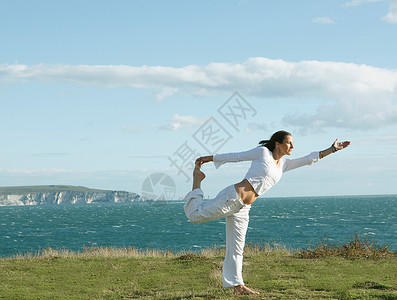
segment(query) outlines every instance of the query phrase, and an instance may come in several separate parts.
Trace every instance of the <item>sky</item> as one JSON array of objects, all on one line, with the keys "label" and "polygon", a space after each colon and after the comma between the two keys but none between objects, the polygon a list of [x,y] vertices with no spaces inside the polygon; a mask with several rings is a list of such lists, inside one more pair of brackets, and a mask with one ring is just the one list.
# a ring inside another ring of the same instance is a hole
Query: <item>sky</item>
[{"label": "sky", "polygon": [[[397,0],[256,1],[252,0],[206,1],[74,1],[17,0],[0,2],[0,99],[1,119],[0,186],[63,184],[159,195],[178,200],[191,190],[193,162],[197,156],[250,150],[277,130],[286,130],[292,133],[295,147],[290,158],[296,158],[329,147],[335,139],[352,141],[348,148],[327,157],[313,165],[288,172],[264,197],[397,194]],[[227,164],[216,170],[212,163],[202,166],[207,177],[202,184],[206,196],[213,197],[224,187],[242,180],[249,166],[249,162]]]}]

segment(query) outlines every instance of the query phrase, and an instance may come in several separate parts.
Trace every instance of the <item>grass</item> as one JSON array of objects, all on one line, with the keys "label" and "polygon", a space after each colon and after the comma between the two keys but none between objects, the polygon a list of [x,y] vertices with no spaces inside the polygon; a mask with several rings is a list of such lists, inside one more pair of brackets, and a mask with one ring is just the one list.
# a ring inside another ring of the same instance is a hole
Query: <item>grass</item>
[{"label": "grass", "polygon": [[[262,293],[257,296],[233,296],[231,290],[223,290],[221,277],[224,250],[216,247],[203,250],[199,253],[186,251],[180,252],[149,250],[142,251],[132,248],[86,248],[76,252],[59,249],[45,249],[40,252],[0,259],[0,299],[235,299],[397,299],[397,254],[389,250],[385,251],[373,246],[370,254],[364,240],[356,239],[343,245],[324,246],[302,251],[292,251],[280,246],[262,245],[246,245],[243,273],[246,285]],[[345,255],[337,252],[336,248],[350,248],[353,255]],[[361,247],[362,251],[355,250]]]},{"label": "grass", "polygon": [[350,242],[339,245],[338,243],[323,242],[313,248],[302,250],[299,254],[301,258],[312,258],[331,257],[358,258],[375,258],[390,257],[395,255],[394,251],[389,250],[389,246],[381,246],[377,245],[374,241],[366,238],[362,239],[356,234]]}]

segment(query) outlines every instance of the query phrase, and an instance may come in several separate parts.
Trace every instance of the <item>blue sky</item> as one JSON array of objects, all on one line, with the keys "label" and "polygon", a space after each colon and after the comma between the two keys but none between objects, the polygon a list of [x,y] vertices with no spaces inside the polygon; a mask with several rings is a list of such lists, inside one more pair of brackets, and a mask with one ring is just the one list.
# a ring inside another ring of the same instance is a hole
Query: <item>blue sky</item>
[{"label": "blue sky", "polygon": [[[176,190],[175,198],[183,197],[191,187],[190,168],[196,155],[249,150],[281,128],[293,133],[295,147],[292,157],[303,156],[312,151],[325,149],[337,138],[353,142],[349,148],[326,158],[315,165],[290,172],[264,196],[301,196],[375,194],[396,193],[397,171],[397,0],[311,1],[112,1],[39,1],[3,1],[0,5],[2,16],[0,20],[0,101],[1,105],[0,134],[2,143],[0,161],[0,186],[51,184],[66,184],[141,193],[144,179],[159,172],[168,176],[175,182]],[[203,184],[204,192],[211,197],[224,187],[242,179],[250,163],[228,164],[216,170],[211,163],[203,167],[208,177]],[[218,139],[210,146],[204,138],[205,128],[220,129]],[[236,107],[240,103],[240,110],[227,115],[225,109]]]}]

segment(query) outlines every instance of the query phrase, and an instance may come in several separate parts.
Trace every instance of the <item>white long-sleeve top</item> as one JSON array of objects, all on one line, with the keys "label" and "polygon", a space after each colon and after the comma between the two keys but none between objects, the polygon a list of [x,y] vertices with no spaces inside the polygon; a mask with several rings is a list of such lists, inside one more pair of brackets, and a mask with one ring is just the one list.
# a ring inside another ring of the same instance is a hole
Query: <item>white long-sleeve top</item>
[{"label": "white long-sleeve top", "polygon": [[254,189],[257,195],[261,196],[279,181],[283,173],[302,166],[313,164],[319,160],[319,152],[313,152],[306,156],[295,159],[289,159],[281,158],[279,167],[273,159],[272,152],[266,147],[260,146],[253,149],[243,152],[220,154],[215,154],[213,157],[213,161],[216,168],[218,168],[225,163],[229,162],[252,161],[251,165],[243,179],[247,179]]}]

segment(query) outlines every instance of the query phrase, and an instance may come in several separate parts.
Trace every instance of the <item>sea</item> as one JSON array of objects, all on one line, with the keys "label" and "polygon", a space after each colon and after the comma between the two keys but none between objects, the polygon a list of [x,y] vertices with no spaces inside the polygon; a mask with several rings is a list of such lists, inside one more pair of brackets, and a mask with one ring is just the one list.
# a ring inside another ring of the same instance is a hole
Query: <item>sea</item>
[{"label": "sea", "polygon": [[[47,248],[66,249],[77,251],[87,247],[133,247],[139,249],[155,249],[176,251],[181,250],[199,250],[209,247],[225,247],[225,218],[200,224],[191,224],[184,214],[182,201],[156,201],[146,202],[70,205],[0,206],[0,258],[36,252]],[[292,249],[306,249],[322,243],[339,244],[352,240],[355,235],[381,246],[388,246],[390,250],[397,251],[397,195],[304,197],[259,199],[251,206],[249,226],[246,239],[246,243],[280,245]]]}]

